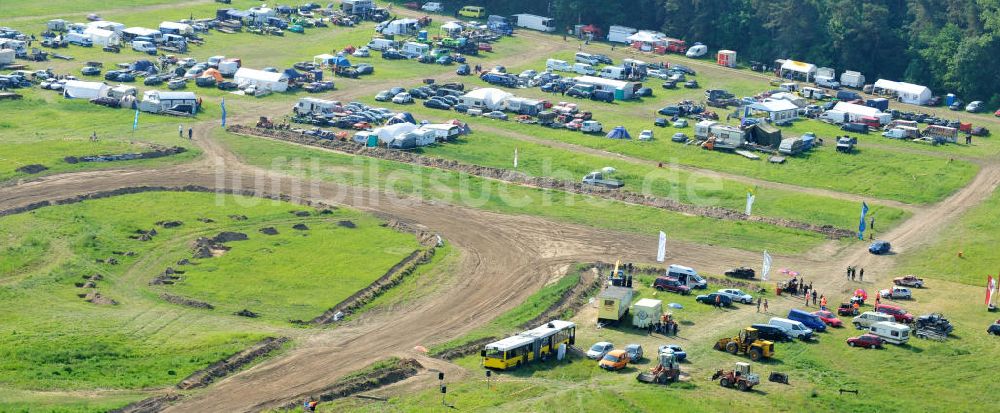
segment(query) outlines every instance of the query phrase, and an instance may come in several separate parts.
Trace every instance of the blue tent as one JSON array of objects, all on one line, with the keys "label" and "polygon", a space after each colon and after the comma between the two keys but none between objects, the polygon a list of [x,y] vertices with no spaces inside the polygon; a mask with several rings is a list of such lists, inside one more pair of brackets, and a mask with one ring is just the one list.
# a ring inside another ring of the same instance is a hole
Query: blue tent
[{"label": "blue tent", "polygon": [[335,58],[330,60],[330,65],[341,67],[347,67],[351,66],[350,61],[342,54],[338,54]]},{"label": "blue tent", "polygon": [[390,125],[401,123],[406,123],[417,124],[414,117],[410,113],[406,112],[401,113],[397,114],[390,118],[385,124]]},{"label": "blue tent", "polygon": [[631,139],[631,136],[623,126],[617,126],[609,132],[605,137],[612,139]]},{"label": "blue tent", "polygon": [[292,79],[296,79],[303,76],[303,75],[294,69],[290,68],[283,71],[284,75],[290,80]]}]

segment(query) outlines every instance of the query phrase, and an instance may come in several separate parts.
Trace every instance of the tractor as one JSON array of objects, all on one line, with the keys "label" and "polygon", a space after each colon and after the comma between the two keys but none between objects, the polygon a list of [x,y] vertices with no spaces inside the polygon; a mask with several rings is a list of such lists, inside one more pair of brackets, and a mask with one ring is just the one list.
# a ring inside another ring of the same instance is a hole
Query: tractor
[{"label": "tractor", "polygon": [[741,353],[747,354],[751,360],[758,361],[764,358],[769,358],[773,356],[774,352],[774,346],[772,341],[763,340],[759,338],[759,331],[751,327],[747,327],[735,337],[719,339],[714,348],[717,350],[723,350],[735,355]]},{"label": "tractor", "polygon": [[648,383],[665,384],[678,380],[680,373],[680,367],[672,350],[668,350],[659,353],[658,357],[659,363],[648,372],[642,372],[637,376],[637,380],[641,382]]},{"label": "tractor", "polygon": [[751,367],[749,363],[741,362],[736,362],[736,370],[728,371],[720,369],[712,376],[712,380],[718,379],[720,386],[730,388],[735,387],[742,391],[750,391],[756,385],[760,383],[760,379],[758,375],[751,372]]}]

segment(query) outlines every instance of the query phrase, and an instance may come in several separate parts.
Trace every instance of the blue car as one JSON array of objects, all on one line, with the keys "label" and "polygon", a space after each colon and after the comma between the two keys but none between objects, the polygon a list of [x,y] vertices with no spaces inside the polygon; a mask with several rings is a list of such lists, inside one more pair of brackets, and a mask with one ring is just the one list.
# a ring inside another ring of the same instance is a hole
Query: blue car
[{"label": "blue car", "polygon": [[891,245],[889,242],[880,240],[875,242],[871,244],[869,248],[869,252],[876,255],[883,255],[889,253],[891,249]]},{"label": "blue car", "polygon": [[658,353],[662,353],[668,349],[673,350],[675,357],[676,361],[682,361],[686,359],[686,354],[679,345],[671,344],[661,345],[658,349]]}]

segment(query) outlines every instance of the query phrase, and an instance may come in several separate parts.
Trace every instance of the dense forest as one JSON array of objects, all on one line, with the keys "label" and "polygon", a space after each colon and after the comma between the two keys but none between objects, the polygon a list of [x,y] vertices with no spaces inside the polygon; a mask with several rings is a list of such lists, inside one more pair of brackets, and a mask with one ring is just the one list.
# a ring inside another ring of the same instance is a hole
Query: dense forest
[{"label": "dense forest", "polygon": [[593,24],[605,29],[612,24],[661,31],[673,37],[705,43],[712,49],[732,49],[738,52],[741,60],[773,61],[778,58],[792,58],[842,70],[855,70],[864,73],[868,79],[885,78],[927,85],[937,94],[956,93],[967,102],[974,100],[988,101],[990,107],[1000,106],[1000,73],[994,60],[1000,57],[1000,0],[541,0],[445,0],[443,4],[452,9],[471,3],[486,6],[490,14],[532,13],[556,18],[562,27],[578,24]]}]

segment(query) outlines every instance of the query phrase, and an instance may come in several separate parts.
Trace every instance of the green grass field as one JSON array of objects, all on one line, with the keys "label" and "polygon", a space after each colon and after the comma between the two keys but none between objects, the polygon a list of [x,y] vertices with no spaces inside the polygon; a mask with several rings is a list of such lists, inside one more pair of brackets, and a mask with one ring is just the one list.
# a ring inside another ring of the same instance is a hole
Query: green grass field
[{"label": "green grass field", "polygon": [[[5,315],[0,327],[0,382],[3,398],[0,409],[8,411],[34,398],[30,392],[42,390],[78,391],[138,390],[175,384],[192,372],[241,349],[267,335],[294,335],[299,328],[287,323],[288,318],[310,319],[372,281],[419,246],[413,236],[382,227],[376,218],[339,207],[331,213],[300,217],[289,213],[312,209],[282,202],[213,194],[172,192],[128,195],[36,210],[32,212],[0,218],[0,238],[5,246],[0,252],[0,309]],[[191,245],[197,236],[213,236],[222,231],[244,232],[250,240],[227,243],[232,249],[219,257],[192,260],[193,265],[177,266],[174,262],[192,256]],[[103,275],[95,290],[118,305],[95,305],[76,296],[92,290],[74,286],[96,272]],[[196,309],[168,303],[158,298],[161,291],[215,304],[215,310]],[[150,280],[169,266],[185,272],[174,286],[149,286]],[[158,234],[146,242],[129,238],[137,229],[157,228]],[[245,308],[260,314],[260,319],[241,318],[232,313]],[[99,397],[91,402],[76,400],[84,411],[106,402]],[[154,223],[163,220],[179,220],[183,225],[168,229]],[[277,235],[264,235],[257,230],[270,225],[279,230]],[[119,266],[95,262],[110,257],[119,259]],[[300,222],[310,227],[302,232],[290,227]],[[357,228],[342,227],[337,222],[350,220]],[[113,251],[133,251],[135,256],[116,255]],[[232,220],[229,215],[245,215],[247,220]],[[120,391],[109,396],[133,398]]]},{"label": "green grass field", "polygon": [[[669,234],[689,242],[702,242],[726,247],[758,249],[766,245],[771,251],[803,252],[825,241],[819,234],[749,222],[723,221],[680,214],[660,209],[629,205],[562,192],[533,189],[441,170],[326,152],[290,144],[236,136],[220,132],[215,135],[247,163],[307,178],[327,180],[352,185],[381,188],[389,193],[463,205],[504,213],[540,216],[571,223],[641,233],[650,233],[648,222],[655,222]],[[615,208],[614,214],[608,214],[608,208]]]}]

